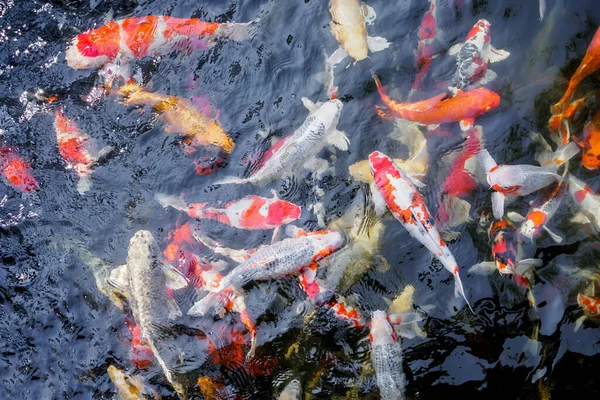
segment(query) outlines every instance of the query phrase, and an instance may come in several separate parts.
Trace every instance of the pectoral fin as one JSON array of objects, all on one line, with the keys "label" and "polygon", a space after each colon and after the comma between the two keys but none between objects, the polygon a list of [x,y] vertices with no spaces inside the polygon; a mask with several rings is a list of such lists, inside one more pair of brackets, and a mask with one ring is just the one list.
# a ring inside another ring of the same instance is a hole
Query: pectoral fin
[{"label": "pectoral fin", "polygon": [[327,143],[328,143],[343,151],[348,151],[348,146],[350,142],[348,138],[344,132],[338,130],[334,130],[326,137]]},{"label": "pectoral fin", "polygon": [[488,69],[485,75],[480,82],[479,85],[484,85],[495,80],[497,78],[497,74],[493,71],[489,69]]},{"label": "pectoral fin", "polygon": [[464,42],[463,42],[453,45],[448,51],[448,55],[452,56],[456,56],[457,55],[464,44]]},{"label": "pectoral fin", "polygon": [[504,207],[505,195],[499,192],[493,192],[491,196],[493,214],[496,219],[501,219],[504,215]]},{"label": "pectoral fin", "polygon": [[387,205],[384,198],[382,196],[378,189],[375,187],[374,182],[370,184],[372,196],[372,200],[375,212],[378,216],[382,216],[385,212],[387,208]]},{"label": "pectoral fin", "polygon": [[188,286],[188,281],[186,277],[179,271],[170,265],[166,264],[162,264],[162,269],[166,279],[166,285],[172,290],[176,290],[184,288]]},{"label": "pectoral fin", "polygon": [[492,63],[504,60],[505,59],[510,56],[510,53],[504,50],[497,49],[491,45],[490,50],[489,62]]},{"label": "pectoral fin", "polygon": [[517,223],[521,223],[527,219],[520,214],[516,212],[512,212],[512,211],[507,213],[507,218],[511,221]]},{"label": "pectoral fin", "polygon": [[311,113],[317,110],[322,104],[321,102],[314,103],[309,99],[303,96],[301,100],[303,104]]},{"label": "pectoral fin", "polygon": [[374,9],[370,6],[363,2],[362,5],[361,10],[365,20],[366,25],[367,24],[373,24],[376,19],[376,13]]},{"label": "pectoral fin", "polygon": [[481,166],[487,174],[493,167],[497,166],[496,162],[494,160],[486,149],[484,149],[477,153],[477,159],[478,159]]},{"label": "pectoral fin", "polygon": [[473,265],[470,269],[469,267],[468,273],[473,273],[483,275],[489,275],[496,271],[496,265],[494,261],[486,261]]},{"label": "pectoral fin", "polygon": [[549,227],[544,226],[543,228],[552,239],[557,243],[562,243],[563,239],[561,236],[555,233],[548,228]]},{"label": "pectoral fin", "polygon": [[116,289],[120,293],[126,298],[130,298],[129,286],[128,279],[128,267],[126,263],[112,270],[107,281],[109,285]]},{"label": "pectoral fin", "polygon": [[337,65],[339,63],[348,56],[348,54],[346,50],[341,47],[340,47],[329,57],[328,62],[333,66]]},{"label": "pectoral fin", "polygon": [[389,47],[390,43],[385,38],[379,37],[374,37],[368,36],[367,39],[367,45],[370,51],[373,52],[377,52],[385,49]]}]

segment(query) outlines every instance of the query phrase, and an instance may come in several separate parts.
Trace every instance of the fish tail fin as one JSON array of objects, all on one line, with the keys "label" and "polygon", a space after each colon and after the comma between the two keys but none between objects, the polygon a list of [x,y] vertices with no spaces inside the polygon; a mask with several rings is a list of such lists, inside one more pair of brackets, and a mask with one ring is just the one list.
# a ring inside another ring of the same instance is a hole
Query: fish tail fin
[{"label": "fish tail fin", "polygon": [[538,158],[538,162],[539,160],[541,166],[545,167],[551,171],[554,172],[558,171],[559,167],[568,162],[568,161],[579,153],[580,149],[578,145],[572,141],[564,145],[559,146],[556,151],[552,152],[548,151],[542,154]]},{"label": "fish tail fin", "polygon": [[246,178],[231,177],[227,177],[225,178],[214,183],[214,184],[218,185],[229,184],[243,184],[248,182],[250,181]]},{"label": "fish tail fin", "polygon": [[221,24],[216,32],[217,36],[237,41],[242,41],[247,40],[253,38],[256,34],[258,30],[258,24],[260,17],[252,21],[245,23],[227,23]]},{"label": "fish tail fin", "polygon": [[457,297],[462,296],[464,299],[467,305],[473,314],[474,314],[474,312],[469,302],[466,297],[462,283],[459,273],[458,268],[457,266],[456,269],[454,273],[453,273],[455,284],[455,288],[454,293],[455,297]]},{"label": "fish tail fin", "polygon": [[171,207],[181,211],[187,211],[188,207],[184,200],[179,197],[162,193],[156,193],[155,196],[156,201],[164,208]]},{"label": "fish tail fin", "polygon": [[78,191],[80,195],[82,195],[88,191],[91,187],[92,184],[91,179],[91,175],[87,174],[89,175],[83,175],[79,177],[79,180],[77,186],[77,191]]}]

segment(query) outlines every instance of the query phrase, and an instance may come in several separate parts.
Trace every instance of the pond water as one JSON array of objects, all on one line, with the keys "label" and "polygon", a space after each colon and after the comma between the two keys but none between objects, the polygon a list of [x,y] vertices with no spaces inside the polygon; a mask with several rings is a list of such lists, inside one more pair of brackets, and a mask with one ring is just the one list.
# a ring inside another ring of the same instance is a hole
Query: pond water
[{"label": "pond water", "polygon": [[[414,79],[419,26],[430,2],[423,0],[369,0],[378,17],[368,28],[369,35],[384,37],[391,45],[356,63],[347,58],[333,69],[343,107],[337,128],[350,139],[348,152],[328,147],[319,154],[332,166],[320,178],[280,180],[264,185],[218,185],[220,179],[247,174],[248,160],[261,147],[298,129],[309,113],[300,100],[328,101],[325,57],[340,47],[331,32],[328,0],[182,1],[22,1],[0,0],[0,131],[3,146],[13,147],[30,165],[40,190],[23,193],[7,184],[0,184],[0,318],[0,397],[8,399],[110,399],[119,396],[106,371],[110,364],[140,377],[161,399],[178,398],[156,362],[146,369],[136,369],[130,359],[132,335],[127,324],[131,319],[98,289],[96,262],[112,268],[126,263],[129,240],[141,228],[154,234],[161,251],[167,248],[172,231],[188,222],[199,232],[230,248],[251,249],[271,242],[271,230],[244,231],[209,219],[196,220],[155,200],[157,192],[182,197],[189,203],[228,202],[253,194],[269,197],[273,188],[279,197],[304,207],[296,225],[310,231],[341,217],[364,186],[349,175],[348,168],[377,149],[395,158],[406,157],[407,147],[388,135],[395,129],[394,121],[379,118],[375,105],[383,105],[370,73],[375,71],[396,101],[406,100]],[[576,320],[583,315],[576,298],[589,284],[580,270],[596,273],[600,254],[597,231],[572,219],[579,211],[568,195],[549,225],[565,239],[558,245],[546,234],[524,246],[528,256],[543,260],[532,282],[537,311],[532,309],[525,293],[506,276],[468,274],[469,266],[492,258],[487,229],[479,226],[481,214],[491,212],[490,189],[482,184],[468,198],[471,221],[458,226],[459,237],[447,244],[457,260],[473,314],[454,293],[453,279],[436,259],[393,218],[385,218],[380,254],[390,266],[387,270],[375,266],[343,288],[364,316],[387,306],[409,284],[415,287],[414,305],[423,312],[425,337],[401,338],[407,397],[425,399],[470,396],[543,399],[599,395],[596,377],[600,364],[600,328],[589,319],[576,331]],[[560,99],[600,23],[600,7],[596,1],[548,0],[544,20],[540,21],[537,1],[437,0],[435,57],[421,87],[410,100],[427,99],[442,92],[454,75],[457,60],[445,52],[453,45],[463,41],[478,18],[490,21],[492,44],[511,53],[507,59],[490,65],[498,77],[485,86],[501,96],[500,106],[476,119],[483,131],[483,145],[498,163],[536,165],[532,131],[549,138],[550,107]],[[374,374],[370,371],[368,328],[355,329],[323,308],[302,312],[306,296],[293,276],[246,286],[248,311],[257,319],[257,352],[252,362],[232,351],[215,358],[201,338],[197,339],[200,366],[188,376],[190,398],[212,397],[195,382],[203,376],[218,384],[224,398],[275,398],[292,378],[301,381],[305,398],[379,398]],[[165,124],[151,108],[127,106],[112,92],[93,104],[82,100],[98,82],[98,69],[70,69],[64,57],[72,38],[107,21],[161,14],[220,22],[257,20],[253,37],[247,40],[220,40],[212,49],[178,49],[159,57],[145,57],[130,63],[148,91],[182,97],[213,116],[236,143],[233,151],[212,174],[199,174],[179,135],[165,133]],[[91,188],[82,196],[77,190],[78,177],[58,153],[54,122],[57,105],[102,147],[114,149],[94,167]],[[446,155],[458,153],[465,142],[457,123],[443,125],[447,134],[426,134],[429,163],[422,193],[433,215],[438,208],[441,183],[450,172]],[[220,342],[219,332],[237,331],[248,335],[237,314],[201,326],[189,316],[181,321]],[[582,168],[580,154],[569,162],[569,172],[599,192],[599,171]],[[526,214],[534,193],[508,205],[511,210]],[[194,303],[193,290],[174,296],[184,311]],[[598,88],[597,74],[583,82],[581,94]],[[322,203],[324,211],[315,214],[313,204]],[[199,243],[191,250],[209,254]]]}]

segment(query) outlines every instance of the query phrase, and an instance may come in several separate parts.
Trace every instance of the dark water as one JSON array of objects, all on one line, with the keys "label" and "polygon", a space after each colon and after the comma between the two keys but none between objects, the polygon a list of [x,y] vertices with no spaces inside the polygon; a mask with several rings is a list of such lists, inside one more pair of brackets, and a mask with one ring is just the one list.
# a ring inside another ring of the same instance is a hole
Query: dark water
[{"label": "dark water", "polygon": [[[243,155],[261,142],[256,133],[263,129],[276,137],[292,132],[307,116],[300,97],[322,102],[328,98],[319,76],[323,71],[323,51],[330,55],[338,46],[330,30],[327,0],[222,1],[0,1],[0,126],[3,143],[16,147],[31,164],[41,189],[28,196],[0,184],[0,197],[8,196],[0,216],[5,222],[23,206],[24,219],[0,230],[1,399],[111,398],[117,394],[105,371],[110,363],[129,369],[130,336],[123,314],[98,289],[91,270],[75,255],[74,248],[85,248],[111,266],[124,263],[129,239],[138,229],[149,229],[165,247],[168,232],[188,219],[175,210],[165,210],[153,199],[156,192],[179,194],[199,202],[237,199],[251,192],[268,196],[268,188],[211,186],[218,178],[244,174]],[[466,268],[490,257],[486,233],[477,231],[475,223],[462,225],[460,238],[449,246],[463,269],[463,282],[476,314],[472,315],[453,295],[453,280],[396,221],[387,220],[382,254],[392,267],[388,272],[369,271],[353,288],[365,313],[387,307],[383,297],[393,299],[407,283],[416,286],[416,305],[435,304],[424,325],[427,338],[403,339],[404,369],[408,379],[407,394],[411,399],[488,395],[527,399],[599,394],[596,378],[600,367],[599,326],[587,322],[575,333],[574,322],[581,314],[575,299],[582,282],[559,267],[595,269],[598,263],[597,236],[568,221],[577,210],[568,197],[551,224],[568,239],[560,247],[544,234],[531,252],[544,260],[534,288],[540,318],[532,317],[525,295],[503,276],[466,275]],[[152,90],[188,98],[205,96],[219,112],[219,121],[237,142],[226,168],[208,176],[198,176],[175,137],[165,135],[150,113],[128,108],[109,97],[92,108],[80,99],[94,85],[95,70],[70,70],[64,59],[66,46],[75,35],[102,23],[109,10],[115,18],[156,14],[224,21],[249,21],[262,14],[257,35],[251,42],[224,41],[215,48],[185,56],[176,53],[139,62]],[[499,78],[488,86],[502,96],[501,106],[476,121],[484,128],[485,146],[499,163],[534,163],[529,131],[546,133],[550,107],[560,98],[600,22],[598,2],[550,0],[544,21],[539,22],[537,1],[466,1],[439,1],[438,24],[440,50],[462,40],[476,20],[484,17],[492,23],[492,44],[511,53],[509,59],[491,66]],[[365,330],[356,331],[322,313],[305,326],[294,313],[294,298],[303,296],[294,281],[283,279],[278,290],[287,301],[276,305],[259,321],[257,361],[275,358],[278,364],[266,375],[252,375],[241,370],[218,370],[230,390],[246,398],[270,398],[292,377],[298,377],[314,398],[345,397],[355,385],[357,398],[377,398],[374,375],[360,376],[369,356]],[[344,211],[358,187],[348,176],[347,167],[376,149],[398,157],[405,149],[387,136],[394,126],[376,116],[374,105],[380,103],[368,71],[377,71],[397,99],[407,94],[413,79],[418,26],[428,6],[426,1],[368,1],[379,14],[376,23],[368,28],[372,35],[385,37],[393,45],[352,67],[337,66],[335,79],[345,104],[338,127],[351,138],[350,152],[336,151],[335,175],[322,181],[328,218]],[[102,145],[114,145],[118,150],[93,172],[93,188],[83,197],[76,192],[77,175],[66,169],[57,151],[52,113],[31,98],[37,91],[61,96],[69,116]],[[462,143],[456,127],[456,136],[427,138],[431,164],[424,193],[430,208],[437,209],[437,188],[447,172],[438,159]],[[201,221],[198,228],[234,248],[252,248],[269,241],[270,233],[250,234],[209,221]],[[419,98],[437,94],[436,84],[452,78],[455,59],[443,54],[436,58]],[[271,185],[285,198],[305,206],[299,225],[313,229],[318,219],[307,209],[312,200],[304,187],[282,187],[281,183]],[[472,199],[472,218],[491,208],[488,191],[481,187]],[[572,161],[571,172],[599,191],[598,173],[579,168],[579,160]],[[146,380],[167,399],[175,395],[156,369]],[[249,307],[265,300],[258,284],[249,294]],[[538,347],[525,349],[537,326],[540,330]],[[530,196],[511,206],[526,213]],[[599,87],[594,77],[583,84],[586,89]],[[298,351],[284,358],[291,344],[298,342]]]}]

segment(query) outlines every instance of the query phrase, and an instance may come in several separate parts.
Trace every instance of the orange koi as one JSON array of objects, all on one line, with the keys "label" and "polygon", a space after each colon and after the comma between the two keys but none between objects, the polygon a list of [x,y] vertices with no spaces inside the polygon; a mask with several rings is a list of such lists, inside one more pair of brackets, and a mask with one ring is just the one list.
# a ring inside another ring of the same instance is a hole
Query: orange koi
[{"label": "orange koi", "polygon": [[554,132],[559,132],[563,145],[567,144],[571,138],[570,135],[569,123],[574,119],[581,108],[585,106],[590,107],[590,103],[597,102],[600,95],[600,91],[595,90],[589,93],[585,96],[578,99],[572,102],[560,113],[552,115],[549,121],[549,128]]},{"label": "orange koi", "polygon": [[434,44],[436,33],[436,0],[429,0],[429,9],[424,15],[418,31],[418,37],[419,41],[415,59],[415,68],[418,70],[410,92],[412,94],[421,88],[424,79],[430,68],[432,60],[437,56]]},{"label": "orange koi", "polygon": [[582,161],[582,165],[586,168],[592,170],[597,170],[600,166],[600,111],[594,115],[594,117],[585,126],[583,130],[583,139],[579,139],[573,136],[573,141],[577,143],[583,150]]},{"label": "orange koi", "polygon": [[38,190],[38,184],[35,178],[31,173],[32,169],[28,163],[16,153],[16,150],[10,147],[0,147],[0,169],[5,179],[13,188],[26,193]]},{"label": "orange koi", "polygon": [[127,321],[127,324],[133,336],[132,341],[132,347],[130,353],[130,360],[138,369],[145,369],[152,365],[153,361],[153,352],[146,339],[144,338],[138,325],[131,321]]},{"label": "orange koi", "polygon": [[588,76],[597,71],[600,67],[600,29],[598,29],[586,51],[585,55],[578,68],[570,79],[567,89],[562,98],[552,107],[552,114],[559,114],[563,112],[566,104],[570,103],[580,83]]},{"label": "orange koi", "polygon": [[175,49],[184,49],[192,47],[203,49],[211,48],[219,38],[229,38],[235,40],[244,40],[249,38],[254,21],[249,23],[225,23],[207,22],[194,18],[189,19],[164,16],[148,16],[144,17],[132,17],[119,20],[113,20],[99,27],[80,34],[73,39],[66,52],[67,65],[75,69],[83,69],[100,67],[116,60],[119,56],[122,63],[149,56],[158,56],[167,54]]},{"label": "orange koi", "polygon": [[500,102],[500,96],[484,87],[465,92],[458,90],[454,96],[450,97],[443,93],[432,98],[412,103],[400,103],[390,99],[377,77],[373,75],[380,95],[387,107],[377,107],[378,114],[384,118],[398,117],[425,125],[437,125],[442,123],[461,122],[461,128],[466,129],[473,126],[475,118],[497,107]]},{"label": "orange koi", "polygon": [[163,253],[166,262],[173,263],[178,260],[183,250],[187,246],[192,246],[197,245],[197,241],[193,238],[190,227],[189,223],[186,223],[181,226],[176,228],[168,234],[169,243],[167,247]]}]

